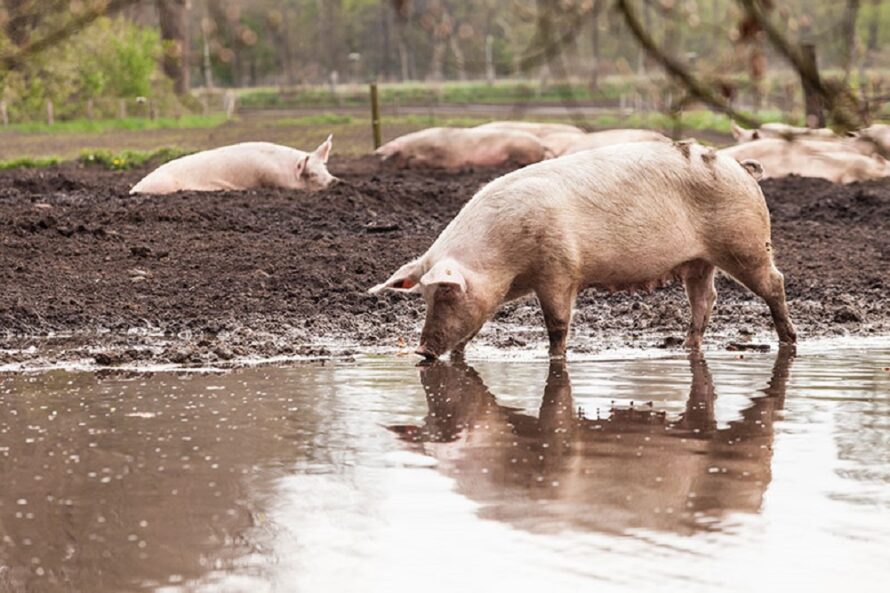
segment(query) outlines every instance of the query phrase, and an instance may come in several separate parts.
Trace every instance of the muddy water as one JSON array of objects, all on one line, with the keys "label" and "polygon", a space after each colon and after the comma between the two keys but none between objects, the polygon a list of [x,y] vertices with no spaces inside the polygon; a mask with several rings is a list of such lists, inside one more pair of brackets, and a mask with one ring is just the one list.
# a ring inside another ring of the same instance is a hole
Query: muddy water
[{"label": "muddy water", "polygon": [[890,340],[802,347],[798,355],[710,353],[703,358],[636,356],[621,360],[572,361],[567,366],[540,361],[488,361],[415,367],[412,359],[367,357],[353,363],[245,369],[223,374],[104,374],[60,371],[0,377],[0,591],[281,591],[285,592],[511,590],[681,591],[827,590],[884,591],[890,578],[890,361]]}]

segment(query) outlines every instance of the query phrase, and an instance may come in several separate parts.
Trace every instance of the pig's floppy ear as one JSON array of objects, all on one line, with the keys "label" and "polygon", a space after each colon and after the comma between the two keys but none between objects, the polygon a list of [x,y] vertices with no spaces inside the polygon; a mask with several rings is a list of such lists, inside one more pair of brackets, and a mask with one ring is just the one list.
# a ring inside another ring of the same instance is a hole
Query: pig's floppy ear
[{"label": "pig's floppy ear", "polygon": [[422,269],[420,260],[415,260],[403,266],[388,279],[386,281],[371,288],[368,292],[372,294],[376,294],[386,289],[407,292],[420,292],[421,287],[420,278]]},{"label": "pig's floppy ear", "polygon": [[317,157],[321,159],[323,163],[327,163],[330,153],[332,149],[332,134],[330,134],[326,140],[316,149],[314,153]]},{"label": "pig's floppy ear", "polygon": [[467,282],[459,264],[451,258],[441,260],[430,269],[420,280],[420,284],[424,286],[441,285],[448,285],[458,288],[464,293],[467,288]]},{"label": "pig's floppy ear", "polygon": [[305,157],[301,158],[295,167],[295,175],[299,178],[306,170],[310,156],[306,155]]}]

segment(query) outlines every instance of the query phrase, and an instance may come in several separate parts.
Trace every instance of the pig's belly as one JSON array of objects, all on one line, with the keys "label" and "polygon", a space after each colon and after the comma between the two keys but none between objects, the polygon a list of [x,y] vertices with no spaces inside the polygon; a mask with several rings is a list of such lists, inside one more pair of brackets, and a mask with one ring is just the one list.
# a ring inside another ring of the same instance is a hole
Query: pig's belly
[{"label": "pig's belly", "polygon": [[698,252],[694,250],[667,249],[658,254],[650,254],[645,257],[632,253],[609,262],[600,264],[586,271],[584,286],[607,290],[611,292],[624,291],[633,292],[640,291],[647,292],[670,284],[676,280],[681,280],[690,266],[700,261]]}]

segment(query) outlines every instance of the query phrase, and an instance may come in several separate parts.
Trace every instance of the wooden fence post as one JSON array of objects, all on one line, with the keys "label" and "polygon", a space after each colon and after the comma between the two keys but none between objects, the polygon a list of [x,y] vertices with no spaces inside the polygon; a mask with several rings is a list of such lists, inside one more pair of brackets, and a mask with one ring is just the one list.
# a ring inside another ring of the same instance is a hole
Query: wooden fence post
[{"label": "wooden fence post", "polygon": [[124,99],[120,99],[119,104],[119,115],[120,119],[126,119],[127,117],[127,111],[126,100]]},{"label": "wooden fence post", "polygon": [[378,87],[376,83],[371,83],[370,88],[372,127],[374,146],[375,150],[381,146],[382,142],[380,115],[378,92]]},{"label": "wooden fence post", "polygon": [[52,100],[47,100],[46,110],[47,112],[47,122],[49,126],[54,126],[54,106]]},{"label": "wooden fence post", "polygon": [[6,101],[0,101],[0,122],[1,120],[4,127],[9,125],[8,111]]}]

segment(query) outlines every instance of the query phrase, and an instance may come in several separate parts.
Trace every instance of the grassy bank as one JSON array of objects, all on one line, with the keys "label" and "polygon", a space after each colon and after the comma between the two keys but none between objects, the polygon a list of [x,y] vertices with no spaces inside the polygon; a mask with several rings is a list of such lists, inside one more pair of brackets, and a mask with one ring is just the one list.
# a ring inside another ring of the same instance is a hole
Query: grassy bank
[{"label": "grassy bank", "polygon": [[139,117],[132,117],[117,119],[103,119],[99,120],[79,119],[67,121],[59,121],[50,126],[47,122],[29,122],[17,123],[0,128],[0,137],[5,133],[70,133],[100,133],[114,131],[140,131],[166,129],[181,129],[214,128],[226,122],[226,117],[222,114],[210,115],[186,115],[176,118],[168,117],[152,119]]}]

